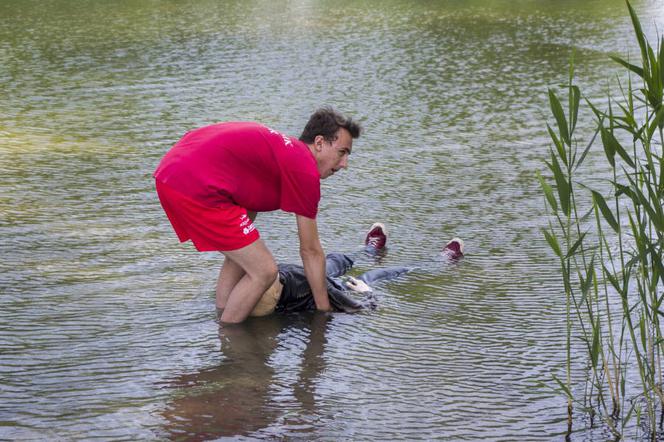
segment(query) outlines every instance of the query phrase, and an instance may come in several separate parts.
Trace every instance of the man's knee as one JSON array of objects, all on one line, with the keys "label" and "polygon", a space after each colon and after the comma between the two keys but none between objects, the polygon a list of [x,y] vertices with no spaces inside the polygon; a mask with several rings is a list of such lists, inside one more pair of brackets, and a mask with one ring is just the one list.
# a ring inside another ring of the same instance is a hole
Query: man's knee
[{"label": "man's knee", "polygon": [[270,262],[258,267],[258,268],[254,276],[268,286],[272,284],[275,280],[278,274],[278,269],[276,263],[273,261]]}]

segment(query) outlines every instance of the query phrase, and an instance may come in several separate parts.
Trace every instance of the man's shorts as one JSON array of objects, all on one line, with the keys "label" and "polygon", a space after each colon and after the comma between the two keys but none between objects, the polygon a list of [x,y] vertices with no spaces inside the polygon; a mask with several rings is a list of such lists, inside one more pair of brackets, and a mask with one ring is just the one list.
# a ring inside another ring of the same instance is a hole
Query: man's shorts
[{"label": "man's shorts", "polygon": [[229,251],[242,248],[258,240],[260,236],[258,231],[249,217],[246,209],[229,202],[215,207],[209,207],[173,189],[158,180],[155,180],[159,200],[181,243],[190,239],[198,251]]}]

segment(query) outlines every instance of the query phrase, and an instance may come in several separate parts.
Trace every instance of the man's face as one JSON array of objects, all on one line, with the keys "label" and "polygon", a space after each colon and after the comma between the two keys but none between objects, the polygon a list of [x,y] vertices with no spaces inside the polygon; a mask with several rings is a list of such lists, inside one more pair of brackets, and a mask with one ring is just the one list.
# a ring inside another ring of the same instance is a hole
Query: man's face
[{"label": "man's face", "polygon": [[326,178],[343,168],[347,168],[348,164],[348,158],[352,150],[352,138],[349,132],[345,128],[340,128],[336,134],[336,139],[332,141],[327,141],[321,136],[317,136],[314,143],[317,154],[317,161],[318,169],[322,179]]}]

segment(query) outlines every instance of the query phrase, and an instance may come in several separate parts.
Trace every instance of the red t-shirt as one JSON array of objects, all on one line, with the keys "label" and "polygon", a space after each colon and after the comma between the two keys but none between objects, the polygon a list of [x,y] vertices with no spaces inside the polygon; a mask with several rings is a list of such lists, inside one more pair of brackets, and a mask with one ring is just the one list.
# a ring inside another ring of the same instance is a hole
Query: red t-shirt
[{"label": "red t-shirt", "polygon": [[155,178],[173,189],[210,207],[226,204],[230,201],[251,211],[262,212],[280,209],[311,218],[316,218],[320,196],[320,176],[315,159],[307,145],[293,137],[289,137],[260,124],[245,122],[231,122],[212,125],[191,131],[175,144],[163,158],[154,174]]}]

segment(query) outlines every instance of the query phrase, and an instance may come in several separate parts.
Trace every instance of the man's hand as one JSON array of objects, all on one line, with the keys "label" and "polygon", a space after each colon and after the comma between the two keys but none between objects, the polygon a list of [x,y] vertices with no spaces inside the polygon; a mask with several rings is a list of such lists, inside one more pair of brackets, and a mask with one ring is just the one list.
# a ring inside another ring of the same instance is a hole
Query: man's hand
[{"label": "man's hand", "polygon": [[345,282],[346,287],[356,292],[361,293],[368,293],[372,292],[372,288],[363,281],[353,277],[349,277]]}]

